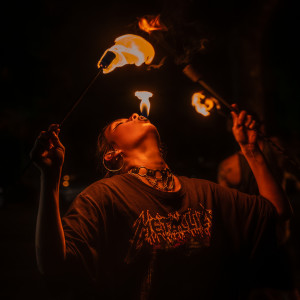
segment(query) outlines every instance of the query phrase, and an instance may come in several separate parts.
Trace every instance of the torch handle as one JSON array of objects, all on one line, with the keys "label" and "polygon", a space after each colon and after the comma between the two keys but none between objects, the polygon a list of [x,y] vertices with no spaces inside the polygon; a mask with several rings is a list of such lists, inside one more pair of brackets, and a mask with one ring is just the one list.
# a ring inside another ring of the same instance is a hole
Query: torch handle
[{"label": "torch handle", "polygon": [[[75,102],[71,108],[65,115],[61,122],[57,125],[59,125],[59,128],[61,128],[63,124],[66,120],[71,114],[74,110],[79,104],[80,103],[87,92],[96,80],[104,68],[100,67],[97,73],[90,82],[88,86],[85,89],[80,96]],[[31,157],[25,166],[21,171],[19,175],[12,184],[8,187],[8,189],[12,189],[20,180],[31,166],[33,163],[33,158]]]},{"label": "torch handle", "polygon": [[220,102],[225,106],[231,111],[236,111],[237,113],[237,110],[235,109],[227,102],[218,94],[205,82],[202,80],[198,80],[198,83],[207,91]]},{"label": "torch handle", "polygon": [[99,68],[98,72],[96,74],[85,89],[84,90],[80,96],[74,103],[71,108],[65,115],[61,122],[59,123],[59,127],[61,128],[63,124],[66,120],[71,114],[79,104],[82,100],[86,94],[87,92],[94,83],[99,76],[102,72],[102,68]]},{"label": "torch handle", "polygon": [[217,93],[213,90],[213,88],[208,85],[202,78],[203,77],[190,63],[183,68],[183,73],[189,78],[193,81],[198,83],[208,92],[226,107],[231,111],[235,111],[238,112],[237,109],[234,108]]},{"label": "torch handle", "polygon": [[102,58],[98,65],[99,68],[97,73],[96,74],[85,89],[80,96],[75,102],[71,108],[66,114],[62,120],[59,124],[60,129],[61,128],[63,124],[70,115],[79,104],[80,103],[87,92],[96,80],[101,73],[102,73],[103,69],[107,68],[112,62],[116,57],[116,54],[108,50]]},{"label": "torch handle", "polygon": [[[237,114],[239,111],[238,109],[233,107],[227,102],[219,95],[202,79],[202,75],[190,64],[189,64],[184,67],[183,72],[185,75],[193,81],[198,83],[209,93],[219,101],[226,107],[231,111],[235,111]],[[298,163],[288,155],[285,149],[284,149],[274,142],[268,137],[258,130],[258,134],[260,138],[261,138],[268,143],[289,161],[292,166],[296,168],[298,172],[300,171],[300,167]],[[228,117],[230,116],[228,115],[222,114],[223,116]]]},{"label": "torch handle", "polygon": [[[108,50],[101,60],[98,65],[98,70],[96,74],[92,79],[88,85],[84,90],[80,96],[74,103],[71,108],[65,115],[61,122],[58,124],[60,129],[66,120],[71,114],[79,104],[81,102],[85,95],[105,68],[107,68],[112,62],[115,58],[116,56],[113,52],[109,51]],[[16,184],[23,176],[29,168],[33,163],[33,158],[31,157],[25,166],[21,171],[21,172],[17,178],[16,178],[15,182],[10,185],[8,189],[13,188]]]}]

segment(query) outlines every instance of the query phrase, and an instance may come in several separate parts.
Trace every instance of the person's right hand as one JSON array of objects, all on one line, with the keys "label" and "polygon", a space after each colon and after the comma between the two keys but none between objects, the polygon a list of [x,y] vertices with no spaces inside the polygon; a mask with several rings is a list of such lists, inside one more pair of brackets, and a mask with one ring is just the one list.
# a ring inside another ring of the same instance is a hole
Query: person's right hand
[{"label": "person's right hand", "polygon": [[258,147],[257,141],[258,135],[256,127],[256,122],[250,114],[248,114],[246,110],[239,111],[236,104],[232,104],[233,109],[235,109],[231,111],[231,113],[233,121],[232,131],[235,139],[237,141],[241,148],[244,148],[251,151],[252,151],[259,148]]},{"label": "person's right hand", "polygon": [[58,124],[53,124],[49,126],[48,131],[42,131],[39,135],[35,142],[34,146],[30,153],[31,158],[35,164],[40,170],[42,172],[53,172],[60,171],[64,161],[65,148],[59,140],[58,135],[60,130]]}]

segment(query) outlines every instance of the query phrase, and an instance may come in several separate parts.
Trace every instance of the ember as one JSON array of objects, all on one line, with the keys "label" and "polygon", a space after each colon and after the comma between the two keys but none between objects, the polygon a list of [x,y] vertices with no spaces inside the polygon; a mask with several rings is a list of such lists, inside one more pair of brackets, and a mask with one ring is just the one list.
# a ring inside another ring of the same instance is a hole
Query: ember
[{"label": "ember", "polygon": [[138,24],[140,29],[150,34],[152,31],[159,30],[166,31],[168,30],[166,26],[160,21],[160,15],[156,15],[158,16],[146,16],[139,19],[139,23]]}]

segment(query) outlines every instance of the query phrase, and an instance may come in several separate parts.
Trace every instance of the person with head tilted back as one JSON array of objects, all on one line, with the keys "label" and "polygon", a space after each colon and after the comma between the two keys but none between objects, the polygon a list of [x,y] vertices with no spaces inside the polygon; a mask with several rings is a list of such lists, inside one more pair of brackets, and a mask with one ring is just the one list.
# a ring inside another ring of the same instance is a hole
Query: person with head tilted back
[{"label": "person with head tilted back", "polygon": [[65,150],[58,136],[59,130],[55,124],[40,134],[32,151],[35,164],[41,171],[41,190],[36,231],[36,252],[38,268],[47,278],[64,280],[78,298],[87,299],[242,299],[249,291],[255,271],[251,263],[255,257],[257,251],[273,240],[268,240],[267,231],[280,219],[288,219],[291,213],[288,199],[269,169],[257,144],[255,121],[244,111],[237,113],[233,111],[233,134],[248,162],[258,183],[260,195],[250,195],[226,188],[207,180],[177,176],[162,155],[160,138],[157,128],[147,118],[134,114],[127,118],[118,119],[106,126],[99,136],[98,146],[101,159],[107,171],[106,176],[85,188],[74,200],[66,213],[61,217],[59,206],[59,185]]}]

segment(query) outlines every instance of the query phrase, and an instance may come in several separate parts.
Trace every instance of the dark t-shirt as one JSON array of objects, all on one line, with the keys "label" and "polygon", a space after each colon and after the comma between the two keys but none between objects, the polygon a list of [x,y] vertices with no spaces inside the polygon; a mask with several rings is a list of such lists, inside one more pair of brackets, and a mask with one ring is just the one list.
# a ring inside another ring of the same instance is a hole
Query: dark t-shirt
[{"label": "dark t-shirt", "polygon": [[68,270],[73,282],[82,287],[87,283],[89,292],[99,295],[92,299],[242,299],[249,286],[253,286],[259,266],[255,262],[256,254],[264,255],[269,245],[276,242],[267,233],[273,228],[277,215],[273,205],[261,196],[248,195],[205,180],[179,177],[182,187],[178,192],[163,192],[152,188],[130,174],[122,174],[95,182],[78,195],[62,220],[66,239]]}]

